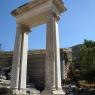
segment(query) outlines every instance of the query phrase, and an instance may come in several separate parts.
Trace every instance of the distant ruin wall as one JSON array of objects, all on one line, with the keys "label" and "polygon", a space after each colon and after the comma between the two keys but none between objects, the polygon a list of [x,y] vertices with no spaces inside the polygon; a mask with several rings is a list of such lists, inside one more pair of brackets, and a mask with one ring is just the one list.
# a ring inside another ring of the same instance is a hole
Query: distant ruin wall
[{"label": "distant ruin wall", "polygon": [[[27,83],[33,83],[36,87],[38,90],[40,87],[40,90],[44,89],[45,83],[45,54],[46,56],[45,50],[38,50],[36,51],[29,51],[28,56],[27,72]],[[66,49],[62,49],[60,50],[60,54],[61,60],[60,60],[62,72],[61,70],[62,77],[64,75],[63,66],[64,66],[63,64],[63,60],[65,60],[65,62],[69,63],[71,60],[72,56],[72,52],[70,48]],[[12,62],[12,60],[13,52],[9,51],[11,52],[1,52],[0,55],[0,64],[1,64],[0,66],[4,66],[3,67],[7,66],[11,66]],[[67,54],[67,58],[66,56]]]}]

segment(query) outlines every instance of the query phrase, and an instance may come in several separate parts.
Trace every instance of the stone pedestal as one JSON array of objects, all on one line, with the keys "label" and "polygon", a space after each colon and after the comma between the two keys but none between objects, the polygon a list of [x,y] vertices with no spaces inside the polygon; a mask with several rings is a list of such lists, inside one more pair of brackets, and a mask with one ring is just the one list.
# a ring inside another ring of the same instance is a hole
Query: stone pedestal
[{"label": "stone pedestal", "polygon": [[43,95],[65,95],[65,93],[62,89],[60,90],[45,90],[40,94]]},{"label": "stone pedestal", "polygon": [[21,90],[15,89],[11,89],[11,92],[10,90],[9,95],[28,95],[26,92],[26,90]]},{"label": "stone pedestal", "polygon": [[[40,91],[34,88],[28,88],[24,90],[20,90],[12,89],[14,90],[11,89],[8,95],[40,95]],[[26,92],[27,90],[27,94]]]}]

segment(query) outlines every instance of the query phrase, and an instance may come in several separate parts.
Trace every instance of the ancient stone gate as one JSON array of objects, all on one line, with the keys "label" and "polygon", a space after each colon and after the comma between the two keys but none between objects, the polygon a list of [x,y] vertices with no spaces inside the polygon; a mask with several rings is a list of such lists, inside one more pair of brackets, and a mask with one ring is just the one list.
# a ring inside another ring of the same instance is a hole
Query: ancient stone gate
[{"label": "ancient stone gate", "polygon": [[11,83],[11,87],[14,93],[17,92],[21,92],[23,95],[26,94],[26,80],[27,64],[27,60],[28,42],[28,35],[30,31],[30,28],[32,28],[44,23],[47,25],[46,38],[46,56],[45,80],[45,90],[40,94],[45,95],[63,95],[65,94],[63,90],[62,91],[61,80],[61,75],[60,62],[60,58],[59,41],[58,25],[58,21],[60,17],[60,14],[65,11],[65,8],[63,3],[62,0],[34,0],[30,2],[22,6],[21,6],[12,12],[12,15],[16,17],[17,28],[15,44],[13,60],[12,71]]}]

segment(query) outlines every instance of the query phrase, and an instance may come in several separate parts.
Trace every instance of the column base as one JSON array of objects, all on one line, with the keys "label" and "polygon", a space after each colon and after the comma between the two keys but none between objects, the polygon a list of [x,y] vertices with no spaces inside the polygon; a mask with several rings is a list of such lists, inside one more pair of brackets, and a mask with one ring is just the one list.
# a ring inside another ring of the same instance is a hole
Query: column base
[{"label": "column base", "polygon": [[9,95],[29,95],[27,94],[25,89],[20,90],[16,89],[11,89],[9,93]]},{"label": "column base", "polygon": [[25,89],[20,89],[22,90],[15,89],[11,89],[8,95],[40,95],[40,91],[35,89],[36,88],[32,88],[28,89],[29,88]]},{"label": "column base", "polygon": [[65,92],[62,90],[45,90],[40,94],[43,95],[65,95]]}]

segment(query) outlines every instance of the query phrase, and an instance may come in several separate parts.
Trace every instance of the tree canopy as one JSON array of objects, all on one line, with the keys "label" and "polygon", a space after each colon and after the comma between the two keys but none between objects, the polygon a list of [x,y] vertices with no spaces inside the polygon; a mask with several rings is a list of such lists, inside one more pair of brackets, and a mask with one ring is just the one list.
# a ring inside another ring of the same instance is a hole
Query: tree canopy
[{"label": "tree canopy", "polygon": [[80,61],[82,76],[88,81],[94,81],[95,77],[95,41],[89,40],[85,40],[80,50]]}]

